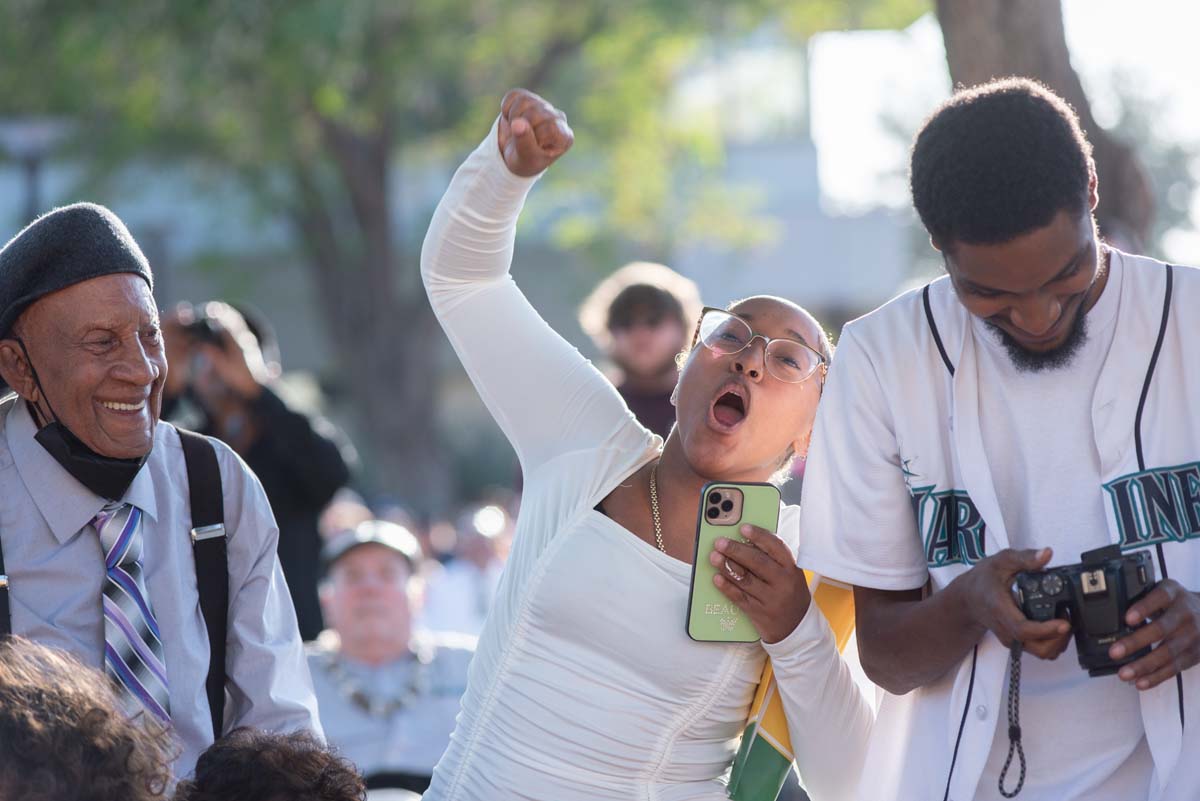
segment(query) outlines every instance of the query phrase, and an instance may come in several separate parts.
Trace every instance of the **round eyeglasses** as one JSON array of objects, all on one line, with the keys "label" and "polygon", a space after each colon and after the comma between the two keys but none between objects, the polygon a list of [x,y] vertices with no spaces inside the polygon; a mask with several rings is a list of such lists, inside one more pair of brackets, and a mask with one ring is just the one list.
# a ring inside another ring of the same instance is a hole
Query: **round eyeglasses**
[{"label": "round eyeglasses", "polygon": [[712,307],[704,307],[693,342],[693,348],[698,341],[711,351],[720,355],[734,355],[750,347],[754,340],[760,338],[765,342],[764,359],[767,372],[778,380],[788,383],[801,383],[819,370],[823,379],[828,367],[828,361],[822,354],[803,342],[789,338],[770,338],[760,334],[755,334],[748,322],[732,313]]}]

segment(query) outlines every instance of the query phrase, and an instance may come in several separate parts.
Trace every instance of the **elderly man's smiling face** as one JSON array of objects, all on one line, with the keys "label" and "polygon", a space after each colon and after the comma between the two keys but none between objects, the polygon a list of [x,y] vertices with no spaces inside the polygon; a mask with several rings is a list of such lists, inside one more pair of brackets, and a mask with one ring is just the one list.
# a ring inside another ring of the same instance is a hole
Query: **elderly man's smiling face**
[{"label": "elderly man's smiling face", "polygon": [[135,274],[119,273],[83,281],[39,299],[22,313],[9,336],[22,339],[41,385],[40,391],[17,343],[11,338],[0,343],[0,365],[8,382],[22,397],[35,403],[45,419],[53,419],[49,410],[92,451],[111,458],[138,459],[151,451],[167,368],[156,305],[147,282]]}]

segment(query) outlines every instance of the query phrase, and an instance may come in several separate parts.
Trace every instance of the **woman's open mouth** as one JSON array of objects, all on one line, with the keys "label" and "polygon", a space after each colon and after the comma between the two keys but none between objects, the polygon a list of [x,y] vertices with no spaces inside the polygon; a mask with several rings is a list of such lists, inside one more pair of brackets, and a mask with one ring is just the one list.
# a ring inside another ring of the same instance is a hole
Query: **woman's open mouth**
[{"label": "woman's open mouth", "polygon": [[726,432],[733,430],[746,418],[748,410],[748,398],[745,389],[736,383],[732,383],[721,388],[711,407],[710,414],[712,421],[717,429]]}]

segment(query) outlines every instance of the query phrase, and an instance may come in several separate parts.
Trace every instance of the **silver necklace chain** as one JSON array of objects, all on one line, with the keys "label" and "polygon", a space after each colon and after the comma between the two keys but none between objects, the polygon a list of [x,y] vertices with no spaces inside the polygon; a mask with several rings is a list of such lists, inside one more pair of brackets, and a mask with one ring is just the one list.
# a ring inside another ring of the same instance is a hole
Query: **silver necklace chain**
[{"label": "silver necklace chain", "polygon": [[666,553],[662,531],[661,519],[658,498],[656,477],[657,473],[658,463],[656,462],[651,471],[649,484],[650,490],[651,507],[655,533],[655,539],[658,549],[664,553]]}]

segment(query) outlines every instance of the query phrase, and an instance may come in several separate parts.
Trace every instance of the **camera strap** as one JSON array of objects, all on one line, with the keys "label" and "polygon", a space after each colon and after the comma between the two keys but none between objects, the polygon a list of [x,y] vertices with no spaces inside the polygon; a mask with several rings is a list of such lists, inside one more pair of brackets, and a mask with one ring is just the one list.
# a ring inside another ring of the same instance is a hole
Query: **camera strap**
[{"label": "camera strap", "polygon": [[[998,782],[998,788],[1001,795],[1006,798],[1013,798],[1022,790],[1026,774],[1026,761],[1021,738],[1019,703],[1019,693],[1022,645],[1019,640],[1014,639],[1010,647],[1009,681],[1007,711],[1009,747],[1005,762],[1001,771]],[[1014,751],[1019,760],[1019,778],[1012,792],[1005,790],[1005,780],[1013,761]]]}]

